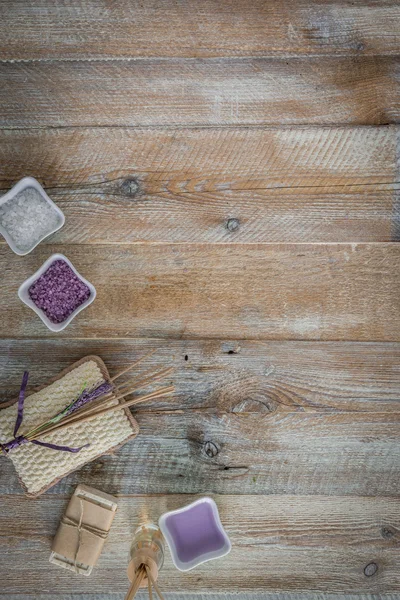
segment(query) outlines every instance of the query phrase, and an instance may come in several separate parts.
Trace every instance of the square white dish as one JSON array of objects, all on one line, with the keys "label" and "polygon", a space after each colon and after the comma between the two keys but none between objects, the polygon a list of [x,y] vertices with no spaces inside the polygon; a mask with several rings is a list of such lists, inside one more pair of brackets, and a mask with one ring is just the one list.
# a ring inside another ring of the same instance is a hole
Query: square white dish
[{"label": "square white dish", "polygon": [[[205,562],[225,556],[231,551],[231,542],[222,525],[219,515],[218,508],[214,500],[208,497],[204,497],[180,509],[168,512],[162,515],[159,520],[159,526],[170,549],[173,562],[177,569],[181,571],[188,571]],[[208,543],[209,550],[195,554],[196,550],[201,543]],[[185,543],[188,554],[193,556],[187,560],[183,559]],[[173,527],[170,522],[175,518],[176,533],[174,538]],[[181,537],[181,550],[177,546],[175,538]],[[186,541],[182,542],[182,529],[186,529]],[[206,533],[208,524],[209,530],[213,529],[212,535],[214,539],[210,539],[210,535]],[[196,511],[201,507],[207,510],[196,515]],[[176,523],[181,521],[180,530],[176,527]],[[192,518],[192,526],[190,522],[190,513]]]},{"label": "square white dish", "polygon": [[[58,332],[66,328],[70,322],[74,319],[76,315],[93,302],[96,296],[96,290],[94,286],[79,273],[68,258],[61,254],[52,254],[35,273],[23,282],[19,288],[18,293],[19,298],[36,313],[47,327],[54,332]],[[68,316],[66,320],[61,323],[53,323],[41,309],[37,307],[35,303],[31,299],[29,295],[29,288],[50,266],[55,260],[61,260],[65,261],[78,278],[85,284],[87,285],[90,291],[90,296]]]},{"label": "square white dish", "polygon": [[[21,192],[30,188],[35,190],[41,197],[53,210],[57,218],[57,225],[50,228],[36,239],[35,243],[24,249],[19,248],[16,242],[5,226],[0,223],[0,232],[3,236],[14,253],[21,256],[28,254],[43,240],[60,229],[65,224],[65,216],[58,206],[52,201],[38,181],[32,177],[26,177],[22,179],[7,192],[4,196],[0,197],[0,207],[1,207],[11,202],[11,207],[14,198]],[[34,227],[34,225],[31,220],[31,226]]]}]

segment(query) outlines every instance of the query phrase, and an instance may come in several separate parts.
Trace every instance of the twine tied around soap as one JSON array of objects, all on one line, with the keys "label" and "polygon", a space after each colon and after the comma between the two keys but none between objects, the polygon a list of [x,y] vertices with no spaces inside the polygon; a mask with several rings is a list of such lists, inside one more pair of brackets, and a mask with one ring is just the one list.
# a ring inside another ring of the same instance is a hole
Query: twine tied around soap
[{"label": "twine tied around soap", "polygon": [[105,504],[101,504],[101,498],[93,497],[92,492],[85,496],[85,490],[78,486],[69,503],[61,519],[59,527],[53,541],[52,547],[53,555],[65,565],[69,565],[75,573],[90,574],[91,568],[95,566],[108,536],[115,513],[115,509],[111,509]]},{"label": "twine tied around soap", "polygon": [[79,567],[78,562],[78,558],[82,545],[82,538],[85,531],[91,535],[93,550],[92,552],[93,556],[93,563],[95,563],[103,545],[108,536],[109,531],[98,527],[88,525],[84,523],[84,502],[82,498],[78,498],[80,505],[80,509],[79,522],[70,516],[64,515],[61,520],[61,526],[76,528],[77,530],[77,542],[73,560],[76,573]]},{"label": "twine tied around soap", "polygon": [[134,381],[134,387],[129,381],[117,386],[115,380],[130,371],[137,365],[156,351],[152,351],[138,360],[113,377],[110,381],[102,381],[89,389],[84,385],[77,398],[73,399],[68,405],[53,417],[23,435],[17,435],[23,420],[25,394],[29,375],[28,370],[24,372],[18,400],[18,411],[12,439],[5,443],[0,443],[0,453],[7,454],[11,451],[29,442],[33,444],[55,450],[73,453],[79,452],[91,444],[86,444],[80,447],[73,447],[44,442],[37,439],[54,432],[58,432],[73,425],[78,425],[112,412],[128,408],[138,403],[169,395],[175,391],[174,386],[167,386],[153,392],[126,401],[122,400],[143,387],[167,376],[173,372],[174,368],[167,368],[153,374],[146,373],[144,378]]}]

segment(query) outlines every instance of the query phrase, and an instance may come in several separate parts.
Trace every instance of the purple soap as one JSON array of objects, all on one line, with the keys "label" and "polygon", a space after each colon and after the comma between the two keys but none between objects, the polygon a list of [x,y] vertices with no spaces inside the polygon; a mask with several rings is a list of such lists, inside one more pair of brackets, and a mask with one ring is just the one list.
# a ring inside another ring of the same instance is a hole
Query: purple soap
[{"label": "purple soap", "polygon": [[57,259],[48,268],[29,288],[28,293],[30,298],[39,309],[41,309],[52,323],[62,323],[80,306],[90,297],[90,289],[75,273],[67,263],[61,259]]},{"label": "purple soap", "polygon": [[221,557],[229,552],[231,547],[230,542],[220,522],[217,506],[211,498],[204,498],[184,508],[164,514],[160,519],[160,527],[169,546],[175,566],[182,571],[188,570],[208,560]]}]

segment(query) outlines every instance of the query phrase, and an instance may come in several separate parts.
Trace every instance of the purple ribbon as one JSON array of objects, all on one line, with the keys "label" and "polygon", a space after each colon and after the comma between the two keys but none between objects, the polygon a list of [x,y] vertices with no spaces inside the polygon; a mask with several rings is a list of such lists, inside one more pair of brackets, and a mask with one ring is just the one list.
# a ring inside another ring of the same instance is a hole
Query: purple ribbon
[{"label": "purple ribbon", "polygon": [[74,453],[78,453],[82,449],[90,445],[91,444],[86,444],[78,448],[75,448],[67,446],[60,446],[55,444],[42,442],[37,440],[29,440],[23,435],[16,436],[23,421],[23,416],[25,397],[25,393],[28,381],[29,372],[25,371],[23,375],[19,396],[17,417],[14,429],[14,438],[10,441],[4,444],[0,444],[0,448],[7,453],[15,449],[28,442],[54,450],[63,451]]},{"label": "purple ribbon", "polygon": [[16,438],[19,428],[22,423],[23,419],[24,404],[25,398],[25,393],[28,381],[29,373],[28,371],[25,371],[23,375],[21,386],[19,394],[18,405],[18,410],[17,417],[14,429],[14,438]]}]

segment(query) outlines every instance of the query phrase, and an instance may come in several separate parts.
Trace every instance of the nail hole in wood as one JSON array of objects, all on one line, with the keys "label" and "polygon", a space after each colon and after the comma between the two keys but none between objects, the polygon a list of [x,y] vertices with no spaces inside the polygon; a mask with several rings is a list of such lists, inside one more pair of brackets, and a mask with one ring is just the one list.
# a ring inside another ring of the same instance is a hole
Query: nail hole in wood
[{"label": "nail hole in wood", "polygon": [[386,539],[392,539],[395,534],[395,532],[391,527],[385,526],[386,527],[382,527],[381,532],[382,537]]},{"label": "nail hole in wood", "polygon": [[228,231],[233,232],[237,231],[239,229],[240,225],[240,223],[238,219],[234,218],[229,218],[226,224]]},{"label": "nail hole in wood", "polygon": [[127,178],[122,182],[121,187],[122,192],[126,195],[130,197],[134,197],[138,194],[139,188],[139,183],[137,179],[135,178]]},{"label": "nail hole in wood", "polygon": [[222,351],[226,354],[230,355],[237,354],[240,352],[241,348],[239,345],[233,345],[230,343],[224,343],[222,347]]},{"label": "nail hole in wood", "polygon": [[378,566],[376,563],[372,562],[371,562],[364,568],[364,572],[365,576],[370,577],[375,575],[378,570]]}]

